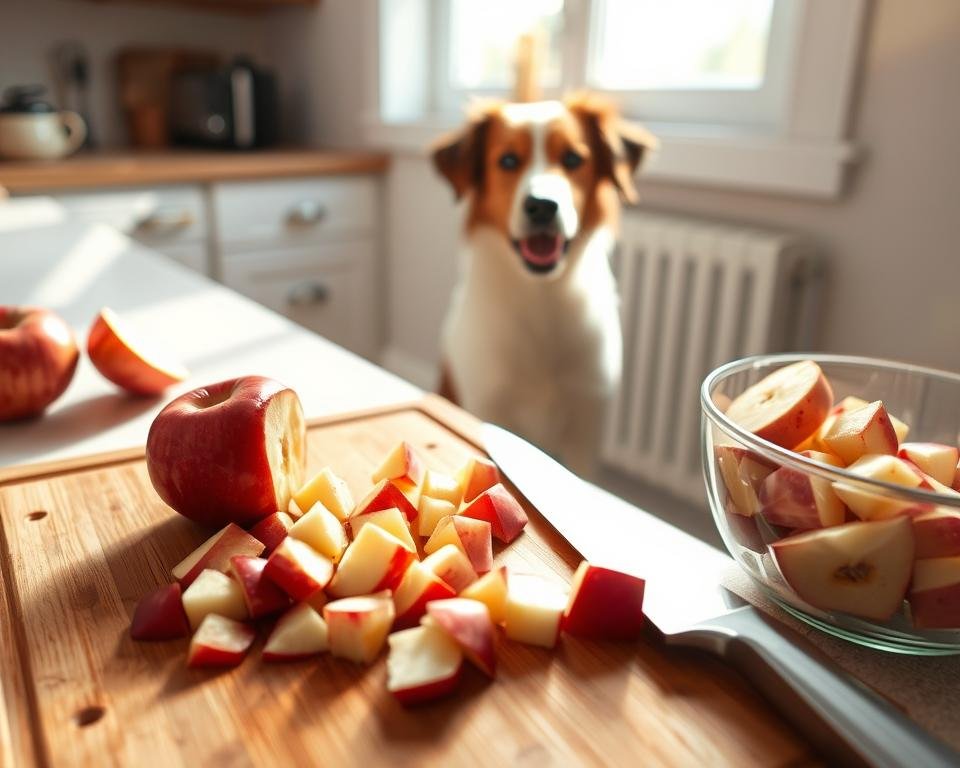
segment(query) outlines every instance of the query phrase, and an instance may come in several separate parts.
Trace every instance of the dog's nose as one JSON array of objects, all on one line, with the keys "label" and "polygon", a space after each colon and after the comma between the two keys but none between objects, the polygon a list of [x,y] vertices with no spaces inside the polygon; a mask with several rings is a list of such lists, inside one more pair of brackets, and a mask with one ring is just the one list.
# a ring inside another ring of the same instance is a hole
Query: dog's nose
[{"label": "dog's nose", "polygon": [[524,212],[530,221],[536,225],[546,225],[551,223],[555,218],[558,208],[558,203],[550,199],[536,197],[532,195],[528,195],[524,201],[523,208]]}]

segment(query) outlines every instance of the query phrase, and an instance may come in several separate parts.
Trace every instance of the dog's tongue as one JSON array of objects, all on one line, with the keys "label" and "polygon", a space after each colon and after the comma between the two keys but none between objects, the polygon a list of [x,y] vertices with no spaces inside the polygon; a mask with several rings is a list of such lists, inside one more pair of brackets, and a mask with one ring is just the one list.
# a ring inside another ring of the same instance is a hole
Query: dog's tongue
[{"label": "dog's tongue", "polygon": [[520,240],[520,249],[524,258],[535,265],[547,265],[555,263],[560,257],[562,245],[562,238],[558,235],[540,233],[530,236]]}]

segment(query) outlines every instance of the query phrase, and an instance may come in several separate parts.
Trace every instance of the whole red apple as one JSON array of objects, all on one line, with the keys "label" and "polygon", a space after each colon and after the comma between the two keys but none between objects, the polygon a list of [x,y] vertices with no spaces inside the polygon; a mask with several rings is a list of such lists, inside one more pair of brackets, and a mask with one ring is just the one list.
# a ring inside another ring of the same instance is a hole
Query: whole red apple
[{"label": "whole red apple", "polygon": [[41,308],[0,306],[0,422],[38,415],[64,392],[73,377],[79,357],[78,348],[69,326],[54,312]]},{"label": "whole red apple", "polygon": [[305,422],[299,398],[293,390],[274,380],[258,376],[249,376],[222,382],[188,392],[170,402],[156,417],[149,431],[146,447],[147,467],[152,484],[162,499],[180,514],[204,525],[223,526],[231,521],[246,528],[268,515],[287,508],[291,496],[303,482],[306,448]]}]

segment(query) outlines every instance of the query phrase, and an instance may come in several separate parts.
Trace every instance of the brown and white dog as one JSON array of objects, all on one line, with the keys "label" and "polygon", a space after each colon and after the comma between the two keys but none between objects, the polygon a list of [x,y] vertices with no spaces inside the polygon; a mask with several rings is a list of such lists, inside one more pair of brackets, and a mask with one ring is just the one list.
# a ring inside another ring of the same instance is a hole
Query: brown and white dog
[{"label": "brown and white dog", "polygon": [[657,143],[644,128],[623,122],[609,102],[586,94],[564,100],[528,103],[486,103],[474,109],[465,129],[438,142],[433,154],[434,165],[451,184],[458,199],[467,198],[461,274],[442,332],[443,380],[440,391],[476,415],[517,432],[583,473],[591,471],[604,421],[605,406],[621,374],[622,344],[617,291],[609,260],[618,229],[621,198],[630,203],[638,198],[633,176],[647,151]]}]

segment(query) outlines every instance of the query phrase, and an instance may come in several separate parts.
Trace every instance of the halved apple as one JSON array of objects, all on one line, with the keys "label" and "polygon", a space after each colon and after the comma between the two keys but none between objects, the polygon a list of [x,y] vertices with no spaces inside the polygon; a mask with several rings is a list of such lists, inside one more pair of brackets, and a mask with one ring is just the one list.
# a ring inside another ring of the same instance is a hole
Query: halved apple
[{"label": "halved apple", "polygon": [[130,634],[132,639],[142,641],[156,641],[187,637],[190,633],[190,625],[182,603],[182,589],[179,583],[175,582],[160,587],[142,598],[136,608],[131,625]]},{"label": "halved apple", "polygon": [[331,596],[339,598],[360,595],[397,588],[410,564],[417,557],[404,543],[377,525],[364,525],[345,552],[327,591]]},{"label": "halved apple", "polygon": [[323,608],[323,615],[328,627],[329,647],[332,655],[368,665],[376,658],[383,646],[395,617],[395,610],[390,591],[386,590],[377,594],[345,598],[330,602]]},{"label": "halved apple", "polygon": [[487,606],[492,621],[496,624],[502,624],[505,618],[507,591],[507,569],[504,565],[491,571],[463,589],[460,593],[460,597],[478,600]]},{"label": "halved apple", "polygon": [[938,507],[930,511],[913,517],[913,523],[916,546],[916,552],[915,557],[919,560],[924,559],[960,556],[960,510],[956,510],[945,507]]},{"label": "halved apple", "polygon": [[[768,475],[760,489],[759,500],[763,517],[771,524],[788,528],[805,530],[839,525],[845,521],[846,507],[834,491],[831,481],[803,471],[784,466]],[[802,455],[822,463],[837,467],[843,467],[841,461],[831,454],[805,450]]]},{"label": "halved apple", "polygon": [[393,449],[373,473],[371,479],[375,483],[384,480],[392,481],[398,489],[407,494],[420,485],[424,477],[424,465],[410,444],[404,440]]},{"label": "halved apple", "polygon": [[891,519],[873,522],[856,522],[800,534],[781,539],[770,546],[771,553],[785,580],[799,597],[814,607],[826,611],[840,611],[868,619],[887,620],[901,607],[910,579],[915,549],[912,523],[908,517],[896,517]]},{"label": "halved apple", "polygon": [[309,544],[288,535],[267,559],[264,575],[296,601],[304,601],[327,586],[334,574],[334,565],[331,560],[313,549]]},{"label": "halved apple", "polygon": [[[930,509],[920,503],[883,495],[845,481],[837,481],[832,484],[838,497],[862,520],[880,520],[906,514],[919,514]],[[847,470],[862,477],[912,488],[922,488],[926,482],[922,474],[906,461],[890,455],[876,455],[866,454],[848,466]]]},{"label": "halved apple", "polygon": [[358,516],[372,512],[395,507],[399,508],[409,522],[417,518],[417,510],[401,490],[389,480],[383,479],[378,482],[364,498],[355,507],[350,517]]},{"label": "halved apple", "polygon": [[462,507],[459,514],[465,517],[488,521],[492,527],[492,535],[501,541],[509,543],[519,536],[528,521],[527,515],[519,503],[502,484],[497,484],[483,491],[472,501]]},{"label": "halved apple", "polygon": [[953,482],[960,457],[960,451],[957,447],[934,443],[904,443],[900,448],[898,456],[909,460],[919,467],[922,471],[944,485],[951,486]]},{"label": "halved apple", "polygon": [[293,500],[299,509],[305,511],[310,509],[319,502],[342,522],[349,516],[354,506],[353,497],[346,482],[333,473],[329,467],[324,467],[308,482],[293,495]]},{"label": "halved apple", "polygon": [[182,594],[183,607],[192,628],[196,629],[207,615],[214,614],[240,621],[248,618],[248,613],[242,589],[238,583],[220,571],[208,569],[203,571]]},{"label": "halved apple", "polygon": [[270,580],[264,577],[264,570],[268,560],[258,557],[236,556],[231,558],[229,574],[241,588],[250,619],[257,619],[283,611],[290,605],[290,598]]},{"label": "halved apple", "polygon": [[241,662],[255,639],[257,634],[253,628],[240,622],[217,614],[208,614],[202,621],[191,640],[188,652],[187,667],[196,667],[235,666]]},{"label": "halved apple", "polygon": [[472,501],[482,492],[502,482],[498,468],[493,462],[483,456],[471,456],[458,472],[456,478],[462,490],[462,503],[468,503]]},{"label": "halved apple", "polygon": [[335,564],[339,563],[343,553],[349,544],[342,522],[318,500],[291,528],[289,535],[307,543],[314,549]]},{"label": "halved apple", "polygon": [[891,420],[882,402],[878,400],[858,409],[844,412],[838,415],[823,440],[831,452],[837,455],[848,466],[865,455],[896,455],[898,448],[898,439]]},{"label": "halved apple", "polygon": [[568,602],[568,593],[558,585],[540,576],[529,574],[511,574],[508,584],[508,591],[505,612],[505,630],[508,638],[524,643],[550,648],[554,647],[559,636],[561,620]]},{"label": "halved apple", "polygon": [[426,607],[427,615],[458,644],[468,659],[483,672],[490,677],[495,677],[496,665],[494,626],[485,603],[461,597],[430,602]]},{"label": "halved apple", "polygon": [[454,545],[445,545],[423,559],[423,566],[431,571],[453,588],[458,593],[477,580],[477,575],[465,554]]},{"label": "halved apple", "polygon": [[351,516],[348,521],[351,533],[354,539],[358,536],[364,525],[371,524],[378,526],[398,539],[412,552],[417,553],[417,548],[410,531],[410,526],[403,514],[396,506],[387,509],[370,512],[360,515]]},{"label": "halved apple", "polygon": [[267,640],[262,653],[263,661],[293,661],[303,659],[328,650],[329,646],[328,627],[320,613],[307,603],[301,603],[290,608],[277,622]]},{"label": "halved apple", "polygon": [[431,626],[420,626],[390,634],[388,641],[390,650],[387,660],[387,689],[405,706],[427,702],[449,694],[455,689],[460,678],[462,663],[462,653],[458,644],[439,628]]},{"label": "halved apple", "polygon": [[192,552],[171,570],[173,577],[179,581],[182,587],[187,588],[203,570],[210,569],[225,572],[229,566],[230,559],[237,555],[258,556],[264,552],[264,544],[249,533],[233,523],[229,523]]},{"label": "halved apple", "polygon": [[407,569],[393,597],[396,611],[395,627],[399,629],[414,626],[426,612],[426,604],[432,601],[456,597],[455,590],[421,562],[413,561]]},{"label": "halved apple", "polygon": [[644,625],[643,602],[645,581],[637,576],[593,565],[583,560],[572,578],[570,595],[563,614],[562,627],[568,634],[602,640],[633,640],[639,637]]},{"label": "halved apple", "polygon": [[101,310],[90,329],[87,342],[88,356],[95,367],[105,378],[129,392],[140,395],[149,396],[160,394],[170,386],[186,379],[190,374],[180,362],[169,358],[161,352],[150,348],[148,340],[134,338],[114,311],[106,307]]},{"label": "halved apple", "polygon": [[909,599],[914,626],[925,629],[960,629],[960,556],[917,560],[914,566],[913,579]]},{"label": "halved apple", "polygon": [[264,546],[262,555],[269,555],[288,534],[293,524],[293,520],[287,512],[278,511],[264,518],[249,530],[250,535],[262,542]]},{"label": "halved apple", "polygon": [[441,519],[456,514],[457,508],[450,502],[446,500],[433,498],[425,494],[421,494],[418,507],[418,532],[421,537],[430,537]]},{"label": "halved apple", "polygon": [[726,416],[738,425],[762,438],[786,448],[791,448],[799,444],[816,431],[828,414],[832,405],[833,397],[830,385],[820,368],[815,362],[807,360],[788,365],[773,372],[735,398],[726,411]]},{"label": "halved apple", "polygon": [[424,546],[424,552],[429,555],[448,544],[454,545],[466,555],[476,573],[481,574],[487,573],[493,566],[491,525],[486,521],[456,515],[443,518],[436,528],[433,534]]}]

